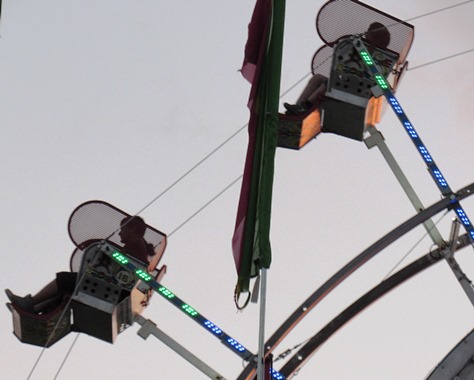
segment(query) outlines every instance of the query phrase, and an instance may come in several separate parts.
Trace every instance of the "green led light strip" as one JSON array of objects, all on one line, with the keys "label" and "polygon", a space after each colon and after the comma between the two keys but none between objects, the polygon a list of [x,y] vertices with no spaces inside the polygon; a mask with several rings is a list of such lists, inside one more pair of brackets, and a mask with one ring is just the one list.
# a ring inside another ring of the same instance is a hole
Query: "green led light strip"
[{"label": "green led light strip", "polygon": [[130,261],[124,255],[117,251],[115,251],[112,255],[113,258],[117,261],[122,264],[126,264]]},{"label": "green led light strip", "polygon": [[157,291],[165,297],[169,299],[172,299],[176,296],[173,293],[166,288],[162,286]]},{"label": "green led light strip", "polygon": [[384,77],[380,74],[376,74],[374,77],[379,86],[384,90],[388,89],[389,87],[389,86]]},{"label": "green led light strip", "polygon": [[136,269],[135,272],[136,275],[141,279],[146,282],[148,282],[152,280],[154,278],[145,271],[141,269]]},{"label": "green led light strip", "polygon": [[369,66],[375,65],[369,53],[365,51],[361,51],[360,54],[365,63]]}]

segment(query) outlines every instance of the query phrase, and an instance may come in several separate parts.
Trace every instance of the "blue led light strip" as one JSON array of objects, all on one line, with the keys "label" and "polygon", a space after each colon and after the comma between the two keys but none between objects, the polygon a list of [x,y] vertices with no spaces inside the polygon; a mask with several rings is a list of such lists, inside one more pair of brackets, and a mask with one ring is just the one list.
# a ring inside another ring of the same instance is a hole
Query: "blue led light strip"
[{"label": "blue led light strip", "polygon": [[[442,173],[434,161],[431,155],[408,118],[392,91],[389,84],[377,68],[372,57],[360,39],[354,40],[354,46],[364,62],[374,76],[375,81],[382,90],[384,95],[402,124],[426,165],[433,179],[441,192],[443,196],[452,196],[453,193]],[[474,228],[465,212],[459,203],[454,201],[455,205],[453,208],[459,220],[468,234],[472,244],[474,244]]]},{"label": "blue led light strip", "polygon": [[273,369],[271,369],[271,373],[272,377],[273,378],[277,380],[284,380],[285,378],[282,374]]}]

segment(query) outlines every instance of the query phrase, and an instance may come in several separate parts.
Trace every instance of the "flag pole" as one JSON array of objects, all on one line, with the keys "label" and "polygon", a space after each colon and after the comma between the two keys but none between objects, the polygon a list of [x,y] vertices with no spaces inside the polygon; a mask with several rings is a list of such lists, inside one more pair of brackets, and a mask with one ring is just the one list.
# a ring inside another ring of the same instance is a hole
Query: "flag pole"
[{"label": "flag pole", "polygon": [[265,380],[265,372],[264,357],[265,349],[264,351],[265,333],[265,323],[266,301],[267,272],[266,268],[261,268],[260,293],[260,300],[259,323],[259,332],[257,364],[257,380]]},{"label": "flag pole", "polygon": [[[266,240],[268,251],[270,252],[269,236],[271,207],[271,198],[273,183],[274,158],[276,146],[276,139],[278,120],[282,58],[284,26],[285,10],[286,0],[272,0],[272,11],[271,32],[269,38],[268,54],[266,56],[265,65],[268,71],[264,74],[265,102],[264,129],[266,130],[263,147],[266,153],[263,156],[264,165],[267,169],[271,168],[271,175],[265,173],[266,179],[260,179],[260,187],[259,200],[262,204],[260,218],[264,216],[269,219],[260,225],[261,233],[265,231],[265,239],[256,239],[261,242]],[[259,334],[257,362],[257,380],[264,380],[269,378],[265,372],[265,349],[264,345],[265,339],[266,300],[267,290],[267,270],[270,266],[271,254],[264,258],[262,255],[263,249],[259,249],[261,263],[260,272],[261,276],[260,289]]]},{"label": "flag pole", "polygon": [[264,365],[265,353],[264,343],[267,282],[267,270],[271,265],[270,222],[275,152],[277,145],[278,112],[279,106],[284,24],[286,0],[257,0],[249,27],[249,33],[242,70],[243,76],[252,83],[251,91],[248,104],[251,111],[249,126],[249,140],[235,229],[232,241],[232,246],[238,274],[238,280],[235,292],[236,306],[241,292],[249,291],[250,278],[260,274],[260,298],[257,376],[257,380],[263,380],[267,378]]}]

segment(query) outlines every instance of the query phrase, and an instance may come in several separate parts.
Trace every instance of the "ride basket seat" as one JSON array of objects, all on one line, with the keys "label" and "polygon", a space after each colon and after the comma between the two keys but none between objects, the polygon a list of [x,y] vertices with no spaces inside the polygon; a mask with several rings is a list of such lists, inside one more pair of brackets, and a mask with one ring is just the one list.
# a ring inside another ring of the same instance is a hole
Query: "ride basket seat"
[{"label": "ride basket seat", "polygon": [[[356,0],[330,0],[322,6],[316,18],[316,30],[325,44],[315,52],[312,61],[312,75],[318,74],[328,78],[327,90],[320,104],[306,113],[295,116],[279,114],[278,136],[277,143],[279,147],[299,149],[321,132],[331,133],[361,141],[368,125],[374,125],[380,121],[383,99],[377,84],[365,64],[360,58],[354,46],[360,40],[368,49],[381,73],[395,92],[401,77],[407,66],[406,58],[414,38],[414,26]],[[384,49],[373,46],[363,37],[370,25],[375,22],[383,24],[390,31],[390,44]],[[314,124],[319,120],[319,125]],[[318,117],[313,113],[319,113]]]},{"label": "ride basket seat", "polygon": [[69,234],[77,248],[71,258],[71,271],[78,271],[78,283],[76,287],[76,291],[72,297],[72,308],[74,319],[73,327],[75,331],[86,333],[105,341],[113,343],[117,335],[133,324],[135,316],[141,314],[148,304],[153,293],[147,285],[136,279],[135,275],[124,268],[104,253],[113,250],[121,254],[145,272],[149,272],[157,281],[161,281],[166,272],[166,266],[157,267],[164,253],[166,246],[166,235],[148,225],[145,231],[144,239],[154,247],[154,254],[148,264],[122,251],[122,245],[118,232],[120,228],[120,222],[125,218],[131,216],[121,210],[103,201],[89,201],[79,206],[72,214],[69,221]]},{"label": "ride basket seat", "polygon": [[279,147],[294,149],[299,149],[321,132],[321,128],[319,104],[314,105],[305,112],[299,115],[278,114],[278,136],[277,143]]},{"label": "ride basket seat", "polygon": [[150,263],[146,263],[121,251],[122,245],[117,232],[120,228],[120,222],[130,215],[108,203],[94,200],[81,204],[71,214],[68,225],[69,234],[76,247],[71,256],[70,263],[70,270],[79,274],[74,294],[63,297],[62,301],[51,310],[41,314],[34,314],[22,309],[15,305],[11,305],[14,333],[22,342],[43,347],[49,347],[72,331],[85,333],[113,344],[117,336],[133,323],[135,316],[141,314],[148,304],[153,293],[149,287],[107,255],[105,250],[113,250],[120,253],[138,267],[152,275],[157,281],[161,281],[167,270],[166,264],[157,268],[166,247],[166,235],[147,224],[144,239],[154,246],[154,254],[151,258]]},{"label": "ride basket seat", "polygon": [[37,314],[27,311],[12,303],[8,305],[12,313],[14,334],[21,342],[43,347],[49,347],[72,331],[71,318],[71,312],[70,308],[65,309],[70,297],[64,297],[59,304],[49,311],[42,314]]}]

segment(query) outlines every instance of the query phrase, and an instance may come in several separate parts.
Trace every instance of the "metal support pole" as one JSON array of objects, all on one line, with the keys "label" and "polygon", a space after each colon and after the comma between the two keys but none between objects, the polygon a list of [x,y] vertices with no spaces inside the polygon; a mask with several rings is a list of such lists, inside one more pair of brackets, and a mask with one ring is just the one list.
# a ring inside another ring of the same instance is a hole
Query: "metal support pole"
[{"label": "metal support pole", "polygon": [[[370,149],[375,146],[377,146],[406,194],[417,212],[424,210],[424,206],[402,170],[386,144],[383,135],[377,130],[375,126],[369,126],[367,129],[371,136],[364,140],[366,146]],[[432,241],[440,247],[444,245],[444,241],[439,231],[431,219],[427,219],[423,224]]]},{"label": "metal support pole", "polygon": [[[474,305],[474,289],[470,280],[461,268],[454,256],[457,246],[457,241],[459,234],[460,222],[454,219],[451,231],[448,246],[444,241],[439,231],[431,219],[427,219],[423,224],[429,235],[435,244],[442,248],[441,253],[450,267],[454,274],[470,301]],[[420,200],[386,144],[382,135],[373,125],[367,128],[371,136],[364,140],[369,149],[375,146],[377,146],[413,205],[418,213],[425,209]]]},{"label": "metal support pole", "polygon": [[211,379],[216,380],[225,380],[225,378],[210,367],[177,342],[170,337],[157,327],[151,320],[147,320],[140,315],[137,315],[134,320],[142,326],[137,333],[140,336],[144,339],[147,339],[150,334],[160,340],[170,348]]},{"label": "metal support pole", "polygon": [[264,347],[265,337],[265,323],[266,301],[267,270],[264,268],[262,268],[261,273],[260,304],[259,327],[259,334],[257,362],[257,380],[265,380],[265,372],[264,357],[265,351]]}]

